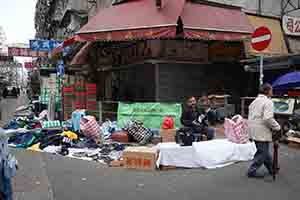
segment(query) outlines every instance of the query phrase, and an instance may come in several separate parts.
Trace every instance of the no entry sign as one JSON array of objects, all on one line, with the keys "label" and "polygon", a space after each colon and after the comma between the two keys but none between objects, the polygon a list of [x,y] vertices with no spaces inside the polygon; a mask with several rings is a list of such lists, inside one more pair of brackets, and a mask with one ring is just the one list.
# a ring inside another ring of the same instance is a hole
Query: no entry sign
[{"label": "no entry sign", "polygon": [[251,44],[254,49],[258,51],[262,51],[266,49],[269,45],[271,41],[272,37],[271,31],[266,27],[260,27],[256,29],[252,35],[252,37]]}]

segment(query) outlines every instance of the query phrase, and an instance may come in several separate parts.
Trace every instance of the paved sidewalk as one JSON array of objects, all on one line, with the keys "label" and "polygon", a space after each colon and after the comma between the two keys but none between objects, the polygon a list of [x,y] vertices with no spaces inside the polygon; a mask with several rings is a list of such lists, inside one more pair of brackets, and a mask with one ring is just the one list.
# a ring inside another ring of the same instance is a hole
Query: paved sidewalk
[{"label": "paved sidewalk", "polygon": [[46,168],[46,164],[43,160],[41,153],[29,151],[17,151],[12,150],[17,156],[19,163],[20,169],[19,169],[16,177],[15,177],[13,183],[15,200],[54,200],[53,195],[50,183],[47,175]]},{"label": "paved sidewalk", "polygon": [[300,151],[281,146],[280,151],[280,162],[281,170],[276,181],[264,180],[248,179],[245,174],[250,163],[239,163],[223,168],[211,170],[195,169],[164,171],[154,171],[148,172],[132,170],[128,170],[121,168],[110,168],[98,163],[67,158],[57,155],[25,151],[17,151],[16,155],[20,162],[21,168],[15,181],[16,200],[90,200],[109,199],[136,200],[170,199],[174,200],[207,199],[211,200],[230,199],[241,199],[245,200],[264,199],[280,200],[285,199],[295,199],[299,198],[300,192],[299,188],[300,182]]},{"label": "paved sidewalk", "polygon": [[16,98],[12,98],[10,97],[5,99],[1,99],[0,103],[1,111],[0,125],[1,127],[10,120],[11,120],[17,107],[24,105],[29,101],[26,95],[24,94],[23,93],[20,97]]}]

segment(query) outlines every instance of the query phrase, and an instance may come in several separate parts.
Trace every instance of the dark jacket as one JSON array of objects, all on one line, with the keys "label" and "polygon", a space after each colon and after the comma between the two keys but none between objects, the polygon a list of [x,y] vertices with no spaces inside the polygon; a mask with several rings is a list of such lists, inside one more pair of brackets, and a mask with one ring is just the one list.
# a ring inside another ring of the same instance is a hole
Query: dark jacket
[{"label": "dark jacket", "polygon": [[200,115],[204,115],[205,117],[204,121],[205,120],[208,126],[208,122],[211,125],[215,125],[217,121],[217,114],[215,110],[214,109],[210,109],[207,113],[205,110],[206,109],[200,108],[199,107],[199,111]]},{"label": "dark jacket", "polygon": [[194,111],[190,108],[186,108],[183,112],[181,117],[181,121],[182,125],[188,127],[192,127],[194,126],[193,121],[197,120],[200,115],[200,113],[196,110]]}]

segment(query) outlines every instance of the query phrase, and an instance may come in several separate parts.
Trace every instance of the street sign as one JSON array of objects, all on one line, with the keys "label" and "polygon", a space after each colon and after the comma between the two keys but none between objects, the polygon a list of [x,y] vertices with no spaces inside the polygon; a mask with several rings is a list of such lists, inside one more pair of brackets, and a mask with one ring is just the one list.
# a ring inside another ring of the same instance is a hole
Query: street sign
[{"label": "street sign", "polygon": [[63,60],[59,60],[57,64],[57,75],[61,77],[63,77],[64,73],[64,64]]},{"label": "street sign", "polygon": [[31,50],[36,51],[44,51],[48,52],[52,51],[52,50],[60,45],[62,45],[63,42],[62,41],[50,40],[30,40],[30,46]]},{"label": "street sign", "polygon": [[272,37],[272,34],[270,30],[266,27],[260,27],[256,29],[252,35],[251,44],[254,49],[258,51],[262,51],[266,49],[269,45],[271,41]]},{"label": "street sign", "polygon": [[[262,26],[262,27],[257,28],[252,35],[251,44],[253,48],[257,51],[262,51],[266,49],[269,45],[271,41],[272,37],[272,34],[270,30],[266,27]],[[261,55],[260,58],[260,85],[264,84],[263,83],[264,74],[263,73],[263,55]]]}]

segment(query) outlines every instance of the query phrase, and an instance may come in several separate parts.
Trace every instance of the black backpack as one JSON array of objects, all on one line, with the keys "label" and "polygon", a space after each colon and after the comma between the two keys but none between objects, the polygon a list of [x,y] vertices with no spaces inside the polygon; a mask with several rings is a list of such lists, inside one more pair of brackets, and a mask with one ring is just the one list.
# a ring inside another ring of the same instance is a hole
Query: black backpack
[{"label": "black backpack", "polygon": [[194,136],[191,128],[181,128],[176,132],[175,139],[176,143],[181,145],[182,146],[192,146],[192,144],[195,140],[195,136]]}]

